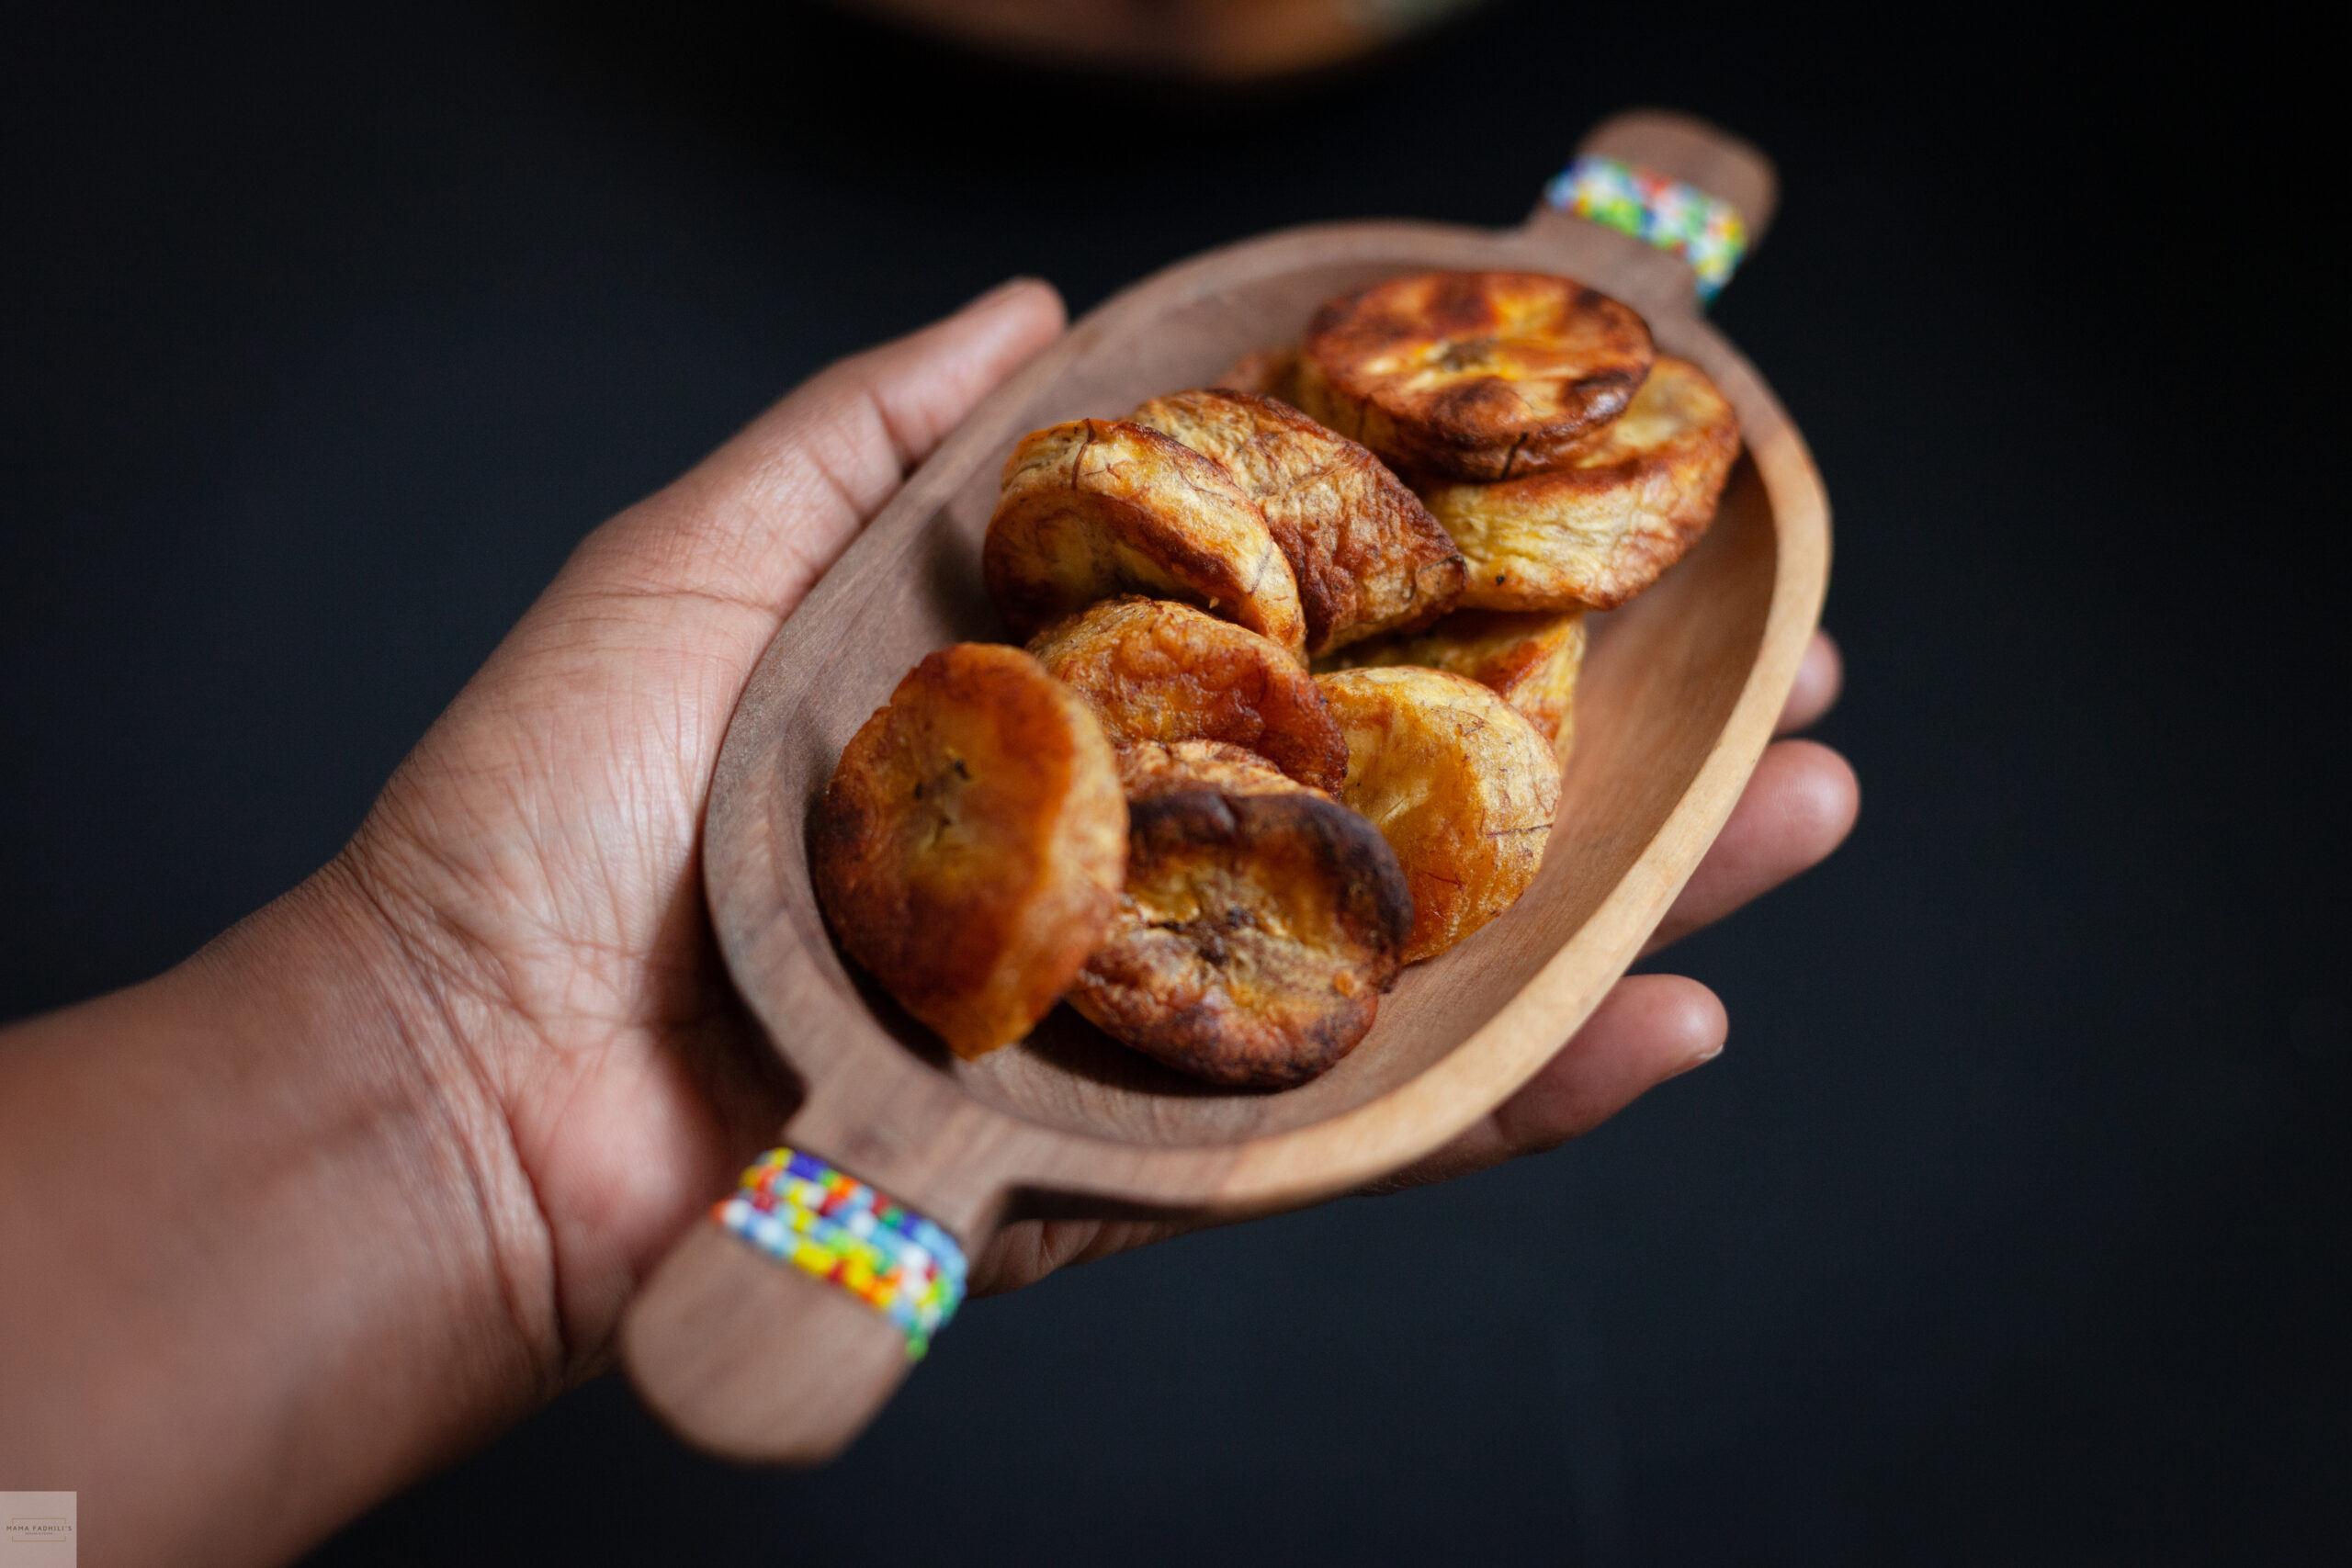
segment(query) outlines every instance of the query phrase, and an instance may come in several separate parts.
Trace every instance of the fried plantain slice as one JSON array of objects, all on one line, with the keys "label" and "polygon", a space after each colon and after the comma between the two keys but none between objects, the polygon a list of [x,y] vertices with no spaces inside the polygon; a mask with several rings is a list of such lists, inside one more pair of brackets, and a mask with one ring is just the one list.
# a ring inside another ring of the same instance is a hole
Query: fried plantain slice
[{"label": "fried plantain slice", "polygon": [[1492,485],[1456,484],[1425,489],[1423,495],[1469,561],[1470,578],[1461,601],[1465,606],[1510,610],[1620,606],[1649,585],[1707,530],[1741,445],[1736,415],[1705,374],[1686,361],[1661,355],[1625,414],[1578,447],[1566,468]]},{"label": "fried plantain slice", "polygon": [[1583,611],[1508,612],[1461,609],[1417,633],[1348,650],[1332,660],[1330,669],[1419,666],[1461,674],[1496,692],[1528,718],[1565,764],[1572,747],[1575,686],[1588,641]]},{"label": "fried plantain slice", "polygon": [[1129,416],[1132,422],[1160,432],[1222,465],[1258,503],[1268,527],[1293,569],[1306,625],[1306,651],[1314,657],[1381,632],[1426,625],[1448,609],[1463,591],[1464,568],[1460,552],[1419,499],[1369,451],[1276,399],[1245,392],[1207,389],[1180,392],[1148,400]]},{"label": "fried plantain slice", "polygon": [[1192,604],[1270,638],[1304,661],[1305,625],[1295,578],[1255,502],[1222,467],[1161,433],[1126,422],[1082,420],[1035,431],[1019,442],[1005,468],[1000,501],[988,528],[981,557],[986,591],[1021,639],[1102,598],[1130,591]]},{"label": "fried plantain slice", "polygon": [[1102,602],[1041,633],[1029,647],[1050,674],[1072,687],[1091,706],[1114,747],[1143,741],[1218,741],[1247,748],[1305,784],[1335,793],[1344,778],[1347,752],[1339,727],[1308,673],[1287,651],[1267,638],[1185,604],[1130,595]]},{"label": "fried plantain slice", "polygon": [[1413,926],[1413,906],[1396,856],[1370,821],[1234,748],[1193,742],[1137,749],[1148,760],[1129,776],[1141,787],[1130,803],[1130,848],[1125,888],[1111,934],[1081,973],[1069,998],[1075,1009],[1121,1042],[1173,1067],[1237,1089],[1288,1087],[1315,1077],[1348,1054],[1371,1028]]},{"label": "fried plantain slice", "polygon": [[1389,280],[1326,303],[1308,328],[1295,380],[1299,405],[1312,416],[1367,446],[1411,479],[1497,481],[1546,469],[1566,459],[1572,443],[1622,413],[1649,370],[1654,353],[1646,323],[1632,308],[1573,280],[1542,273],[1430,272]]},{"label": "fried plantain slice", "polygon": [[975,1056],[1022,1037],[1069,987],[1112,923],[1125,871],[1128,824],[1113,750],[1088,705],[1023,651],[999,645],[962,643],[926,656],[845,747],[810,827],[811,870],[820,902],[845,951],[961,1056]]},{"label": "fried plantain slice", "polygon": [[1351,765],[1341,800],[1374,822],[1394,848],[1408,879],[1417,919],[1404,958],[1409,964],[1442,953],[1482,927],[1522,895],[1540,869],[1558,802],[1560,765],[1552,749],[1525,716],[1488,688],[1461,675],[1422,667],[1349,670],[1317,678],[1348,739]]},{"label": "fried plantain slice", "polygon": [[1115,752],[1121,784],[1130,803],[1170,788],[1208,785],[1228,795],[1286,794],[1300,786],[1298,782],[1271,766],[1265,758],[1246,749],[1227,743],[1207,741],[1145,742],[1117,747]]}]

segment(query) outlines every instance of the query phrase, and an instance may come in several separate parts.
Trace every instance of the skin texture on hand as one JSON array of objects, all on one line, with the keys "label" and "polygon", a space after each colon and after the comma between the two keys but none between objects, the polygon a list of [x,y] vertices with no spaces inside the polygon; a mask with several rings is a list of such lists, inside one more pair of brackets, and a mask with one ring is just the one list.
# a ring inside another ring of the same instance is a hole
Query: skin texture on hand
[{"label": "skin texture on hand", "polygon": [[[790,1089],[726,981],[700,897],[699,825],[720,741],[741,690],[776,627],[831,561],[977,401],[1059,333],[1061,304],[1044,284],[1014,282],[926,330],[831,367],[782,400],[685,477],[594,532],[397,772],[351,845],[314,878],[155,982],[0,1032],[0,1255],[66,1259],[0,1288],[0,1473],[108,1496],[105,1562],[277,1562],[607,1362],[618,1315],[639,1280],[785,1119]],[[1723,1008],[1695,981],[1648,975],[1623,981],[1546,1069],[1489,1118],[1382,1188],[1447,1178],[1566,1141],[1723,1046]],[[1845,762],[1810,741],[1778,742],[1659,934],[1690,931],[1820,860],[1846,833],[1858,796]],[[998,1291],[1168,1233],[1146,1223],[1032,1219],[1008,1227],[976,1261],[976,1286]],[[1806,724],[1835,698],[1838,658],[1825,639],[1808,656],[1785,725]]]}]

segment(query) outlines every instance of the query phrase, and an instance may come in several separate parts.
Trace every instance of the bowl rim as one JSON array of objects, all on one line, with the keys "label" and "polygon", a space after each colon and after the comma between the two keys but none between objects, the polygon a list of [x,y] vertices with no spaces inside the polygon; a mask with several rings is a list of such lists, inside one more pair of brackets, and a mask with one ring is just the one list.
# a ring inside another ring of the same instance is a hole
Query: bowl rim
[{"label": "bowl rim", "polygon": [[1357,1187],[1444,1144],[1523,1085],[1583,1023],[1630,964],[1729,815],[1770,739],[1826,597],[1830,545],[1828,500],[1803,436],[1756,367],[1695,312],[1687,269],[1627,237],[1582,222],[1499,231],[1369,220],[1282,230],[1188,259],[1147,276],[1108,299],[985,400],[912,475],[827,576],[908,529],[927,526],[991,450],[1017,439],[1019,415],[1097,341],[1228,288],[1237,276],[1264,276],[1341,261],[1419,267],[1468,265],[1565,271],[1625,299],[1648,318],[1661,347],[1696,361],[1722,389],[1741,419],[1745,453],[1761,482],[1772,531],[1773,582],[1753,662],[1703,761],[1637,856],[1580,926],[1566,931],[1534,973],[1485,1021],[1408,1078],[1318,1120],[1227,1142],[1157,1144],[1078,1131],[992,1102],[912,1055],[874,1020],[873,1043],[850,1043],[820,1066],[797,1059],[779,1038],[777,1011],[790,1001],[770,994],[765,948],[794,937],[770,930],[730,941],[745,857],[714,851],[763,835],[742,825],[762,811],[759,777],[782,739],[743,720],[778,682],[788,619],[746,685],[720,755],[705,818],[705,890],[729,972],[771,1046],[808,1091],[786,1133],[907,1198],[933,1187],[949,1168],[969,1190],[1046,1190],[1136,1204],[1245,1213]]}]

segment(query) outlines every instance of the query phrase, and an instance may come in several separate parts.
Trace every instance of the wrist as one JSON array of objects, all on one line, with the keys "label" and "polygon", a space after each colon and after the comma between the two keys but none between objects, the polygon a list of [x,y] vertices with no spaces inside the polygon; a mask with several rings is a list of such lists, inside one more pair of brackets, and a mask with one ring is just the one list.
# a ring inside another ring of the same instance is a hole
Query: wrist
[{"label": "wrist", "polygon": [[406,901],[355,846],[270,908],[283,922],[280,931],[256,934],[251,962],[232,949],[242,926],[198,956],[208,961],[218,948],[233,971],[287,968],[281,941],[300,955],[293,991],[317,998],[318,1023],[334,1032],[368,1067],[377,1115],[401,1149],[419,1231],[451,1270],[469,1280],[469,1296],[485,1319],[493,1314],[541,1394],[560,1387],[568,1374],[548,1226],[516,1149],[496,1070],[497,1046],[508,1024],[426,912]]},{"label": "wrist", "polygon": [[0,1229],[13,1256],[51,1259],[0,1290],[0,1460],[57,1477],[54,1485],[118,1496],[109,1559],[198,1562],[290,1557],[360,1508],[480,1440],[553,1391],[560,1357],[543,1281],[535,1297],[528,1274],[529,1190],[496,1159],[497,1116],[359,888],[332,866],[154,981],[10,1030],[0,1054]]}]

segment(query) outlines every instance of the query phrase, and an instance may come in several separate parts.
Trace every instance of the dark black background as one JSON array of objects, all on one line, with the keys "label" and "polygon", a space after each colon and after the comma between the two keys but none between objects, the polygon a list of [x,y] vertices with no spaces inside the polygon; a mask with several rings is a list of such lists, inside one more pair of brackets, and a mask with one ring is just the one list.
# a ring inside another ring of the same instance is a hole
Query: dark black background
[{"label": "dark black background", "polygon": [[2342,199],[2324,40],[2248,12],[2101,33],[2047,9],[1805,17],[1770,7],[1504,6],[1382,73],[1269,102],[1178,103],[979,68],[775,4],[497,7],[424,0],[399,6],[104,7],[10,32],[0,56],[0,1017],[151,974],[331,855],[391,766],[590,525],[664,479],[826,358],[923,321],[1016,270],[1052,277],[1080,310],[1161,263],[1273,225],[1372,213],[1512,221],[1592,119],[1634,102],[1685,106],[1758,141],[1783,170],[1781,218],[1715,315],[1772,380],[1814,444],[1838,515],[1830,621],[1851,661],[1848,697],[1824,729],[1865,781],[1860,829],[1833,863],[1670,956],[1721,991],[1735,1020],[1727,1055],[1570,1149],[1455,1185],[1192,1238],[970,1307],[874,1430],[830,1472],[784,1476],[726,1469],[672,1444],[611,1381],[583,1390],[323,1547],[319,1565],[548,1562],[2151,1562],[2346,1561],[2352,1450],[2352,954],[2341,907],[2346,840],[2342,347],[2325,231]]}]

